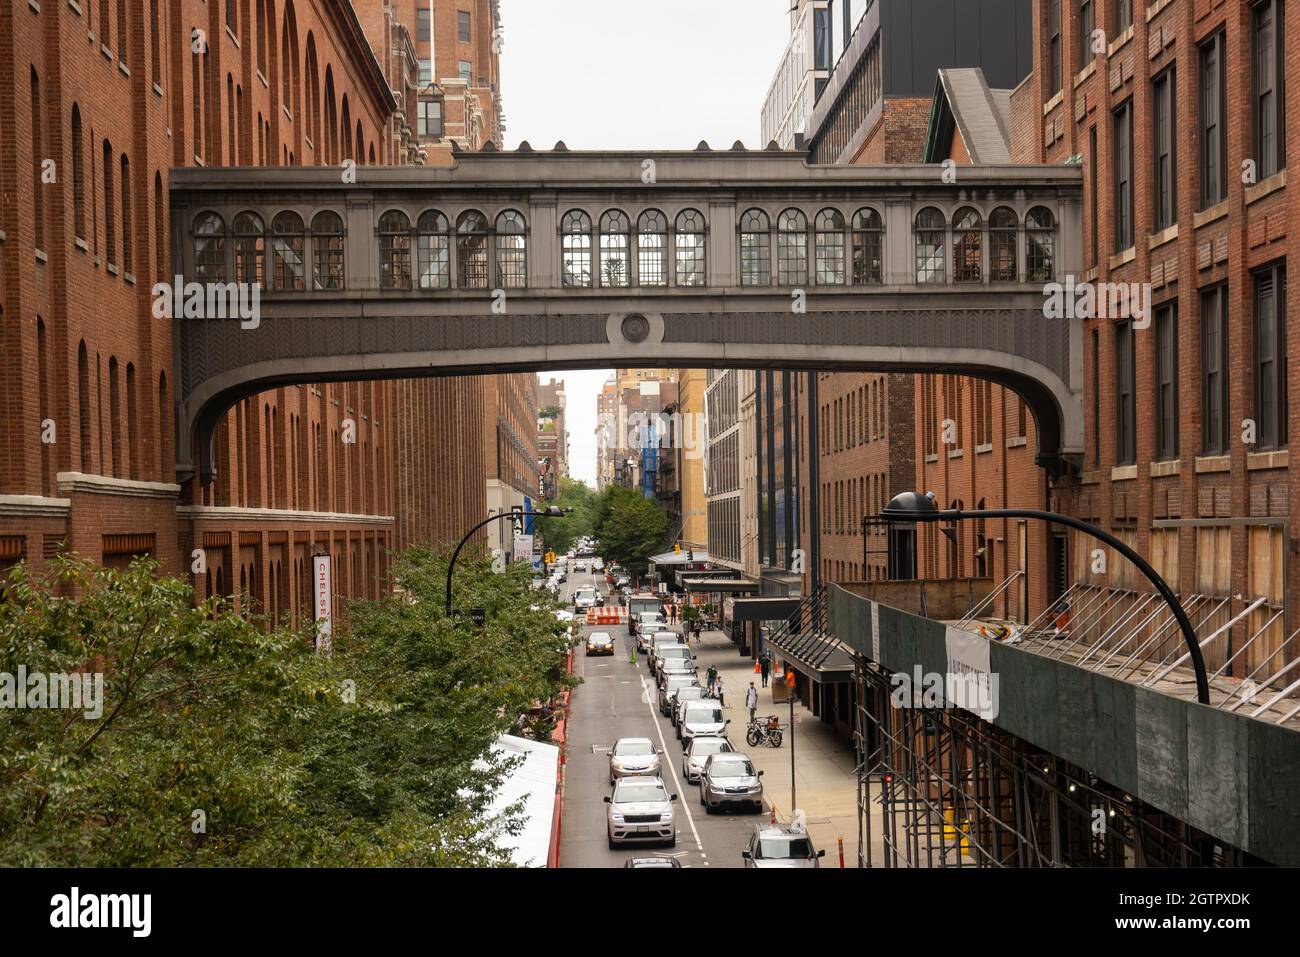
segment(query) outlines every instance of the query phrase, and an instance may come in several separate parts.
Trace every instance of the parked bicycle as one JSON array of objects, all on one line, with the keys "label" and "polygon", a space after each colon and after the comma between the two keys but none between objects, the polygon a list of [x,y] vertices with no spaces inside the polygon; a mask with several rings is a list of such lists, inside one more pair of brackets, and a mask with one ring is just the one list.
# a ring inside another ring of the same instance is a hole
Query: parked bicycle
[{"label": "parked bicycle", "polygon": [[776,714],[762,717],[757,717],[750,722],[747,729],[746,740],[750,747],[767,746],[777,748],[781,746],[783,738],[783,729],[780,725]]}]

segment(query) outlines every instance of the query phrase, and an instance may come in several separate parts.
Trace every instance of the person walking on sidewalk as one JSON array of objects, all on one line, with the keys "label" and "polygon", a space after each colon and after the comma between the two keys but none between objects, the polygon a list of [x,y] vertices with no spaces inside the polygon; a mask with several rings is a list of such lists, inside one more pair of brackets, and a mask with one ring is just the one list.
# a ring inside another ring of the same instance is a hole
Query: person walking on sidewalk
[{"label": "person walking on sidewalk", "polygon": [[758,694],[753,682],[751,680],[746,695],[746,706],[749,712],[750,723],[753,723],[756,718],[756,712],[758,701]]},{"label": "person walking on sidewalk", "polygon": [[768,687],[769,677],[771,669],[771,654],[765,649],[760,656],[759,662],[761,673],[761,683],[764,688]]},{"label": "person walking on sidewalk", "polygon": [[710,665],[706,673],[706,686],[709,694],[712,695],[715,684],[717,680],[717,669],[715,665]]},{"label": "person walking on sidewalk", "polygon": [[717,675],[714,680],[714,695],[717,699],[720,707],[725,707],[725,702],[723,692],[723,684],[721,676]]}]

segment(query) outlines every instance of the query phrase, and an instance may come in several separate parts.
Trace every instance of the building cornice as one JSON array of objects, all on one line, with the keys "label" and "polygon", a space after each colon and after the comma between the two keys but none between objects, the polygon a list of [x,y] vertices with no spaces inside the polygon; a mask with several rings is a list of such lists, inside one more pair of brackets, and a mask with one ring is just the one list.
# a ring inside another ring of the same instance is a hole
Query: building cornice
[{"label": "building cornice", "polygon": [[100,475],[76,472],[59,472],[56,477],[58,490],[65,495],[74,493],[115,495],[120,496],[162,499],[175,499],[180,493],[180,486],[176,484],[124,479]]},{"label": "building cornice", "polygon": [[2,494],[0,498],[0,517],[12,517],[65,518],[70,514],[71,500],[67,498],[57,498],[35,495],[13,494]]},{"label": "building cornice", "polygon": [[178,517],[195,521],[252,521],[260,523],[271,522],[320,525],[394,525],[394,516],[290,510],[228,506],[182,506],[177,508]]}]

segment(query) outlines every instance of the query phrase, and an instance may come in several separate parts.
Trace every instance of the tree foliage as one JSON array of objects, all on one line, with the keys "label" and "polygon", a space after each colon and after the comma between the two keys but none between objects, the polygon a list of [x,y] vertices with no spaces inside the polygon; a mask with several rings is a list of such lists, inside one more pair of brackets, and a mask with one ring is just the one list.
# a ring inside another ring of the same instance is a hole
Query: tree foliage
[{"label": "tree foliage", "polygon": [[574,511],[560,518],[547,518],[538,520],[536,528],[547,548],[562,554],[568,551],[577,540],[593,534],[593,523],[597,494],[585,483],[561,477],[555,504]]},{"label": "tree foliage", "polygon": [[442,615],[443,556],[419,549],[398,557],[395,577],[405,593],[349,605],[350,627],[335,626],[332,655],[315,653],[310,632],[268,627],[214,598],[195,607],[188,583],[157,575],[156,562],[138,559],[127,571],[107,570],[78,560],[58,558],[49,577],[35,578],[21,567],[12,574],[7,602],[0,602],[0,673],[103,671],[103,714],[91,720],[77,710],[0,709],[0,865],[115,866],[242,865],[277,866],[356,865],[489,866],[508,862],[497,841],[520,827],[514,814],[489,815],[489,802],[507,766],[492,756],[491,745],[519,713],[567,685],[561,661],[567,640],[546,598],[531,590],[523,567],[495,575],[485,560],[457,563],[457,601],[488,610],[483,628]]},{"label": "tree foliage", "polygon": [[669,529],[669,522],[666,514],[652,501],[636,491],[611,484],[603,490],[595,505],[593,519],[593,529],[600,552],[606,559],[618,563],[634,575],[642,575],[647,571],[649,558],[664,548]]}]

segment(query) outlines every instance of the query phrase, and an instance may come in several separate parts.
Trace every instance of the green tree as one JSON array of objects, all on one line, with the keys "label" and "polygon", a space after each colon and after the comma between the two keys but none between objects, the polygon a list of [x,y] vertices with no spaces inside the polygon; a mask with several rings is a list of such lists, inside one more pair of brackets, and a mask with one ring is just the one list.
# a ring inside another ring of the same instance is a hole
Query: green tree
[{"label": "green tree", "polygon": [[572,512],[562,517],[542,519],[537,522],[536,527],[546,547],[562,554],[568,551],[577,540],[593,534],[594,526],[594,512],[598,496],[589,486],[582,482],[562,477],[554,504],[567,508],[572,508]]},{"label": "green tree", "polygon": [[96,717],[69,710],[0,708],[0,865],[117,866],[240,865],[278,866],[353,865],[487,866],[507,863],[497,841],[520,827],[515,813],[489,814],[489,802],[508,766],[492,754],[491,743],[527,708],[571,683],[562,670],[567,638],[547,598],[531,590],[523,567],[495,575],[485,559],[457,563],[457,602],[488,611],[484,627],[443,617],[441,593],[446,557],[419,549],[399,557],[394,568],[404,593],[349,605],[350,628],[336,625],[332,655],[314,652],[310,630],[274,629],[214,598],[195,606],[189,583],[157,575],[157,563],[139,559],[126,571],[107,570],[76,559],[56,559],[49,576],[33,577],[22,565],[11,575],[6,601],[0,604],[0,673],[102,671],[104,707]]},{"label": "green tree", "polygon": [[612,485],[604,489],[594,509],[594,529],[600,552],[605,558],[621,565],[633,575],[644,575],[648,567],[648,559],[664,547],[669,529],[669,522],[666,514],[651,501],[634,490]]}]

